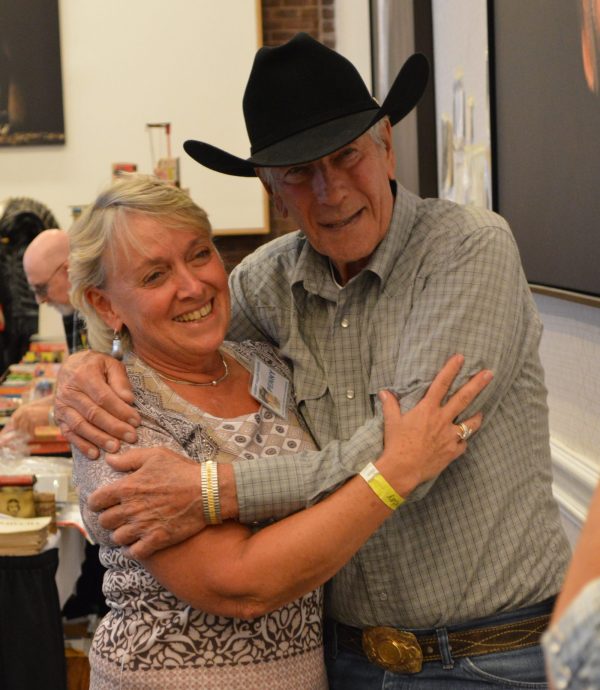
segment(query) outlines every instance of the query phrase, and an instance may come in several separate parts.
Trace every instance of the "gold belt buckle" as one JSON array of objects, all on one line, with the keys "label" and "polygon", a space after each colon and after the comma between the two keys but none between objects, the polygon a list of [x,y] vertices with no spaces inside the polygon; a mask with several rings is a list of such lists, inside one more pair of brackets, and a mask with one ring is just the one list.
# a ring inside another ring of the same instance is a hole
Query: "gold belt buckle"
[{"label": "gold belt buckle", "polygon": [[363,629],[362,638],[362,647],[369,660],[387,670],[399,673],[418,673],[422,670],[423,656],[421,648],[414,634],[406,631],[402,631],[391,627],[372,627]]}]

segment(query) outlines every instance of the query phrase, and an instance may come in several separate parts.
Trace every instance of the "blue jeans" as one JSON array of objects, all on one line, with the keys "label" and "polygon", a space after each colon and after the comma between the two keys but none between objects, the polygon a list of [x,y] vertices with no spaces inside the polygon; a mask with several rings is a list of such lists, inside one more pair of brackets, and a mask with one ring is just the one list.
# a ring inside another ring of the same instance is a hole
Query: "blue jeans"
[{"label": "blue jeans", "polygon": [[[327,621],[326,632],[325,654],[330,690],[509,690],[517,688],[544,689],[548,687],[546,682],[543,653],[539,645],[511,651],[453,659],[447,642],[440,642],[441,652],[446,661],[427,662],[423,664],[422,671],[416,674],[403,674],[387,671],[370,662],[364,655],[338,645],[336,637],[336,622]],[[484,627],[549,613],[553,605],[553,599],[542,603],[516,611],[496,615],[476,622]],[[424,635],[436,634],[435,630],[412,630],[412,632]],[[447,632],[460,630],[461,626],[449,626]],[[444,640],[444,628],[438,630],[438,638]],[[468,628],[475,627],[470,624],[461,627]]]}]

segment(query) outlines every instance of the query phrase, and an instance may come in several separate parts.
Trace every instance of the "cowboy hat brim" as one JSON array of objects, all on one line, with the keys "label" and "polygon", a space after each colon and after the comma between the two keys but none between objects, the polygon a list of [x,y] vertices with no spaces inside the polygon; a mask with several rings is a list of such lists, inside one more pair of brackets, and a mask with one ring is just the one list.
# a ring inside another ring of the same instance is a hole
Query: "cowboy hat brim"
[{"label": "cowboy hat brim", "polygon": [[378,108],[375,99],[371,108],[333,119],[302,130],[256,152],[249,158],[243,159],[204,142],[193,140],[184,141],[184,150],[195,160],[206,167],[225,174],[246,177],[256,176],[256,167],[279,167],[306,163],[330,154],[359,137],[378,121],[387,115],[393,126],[406,116],[417,104],[424,92],[429,77],[429,63],[424,55],[417,53],[408,58],[395,80],[382,106]]}]

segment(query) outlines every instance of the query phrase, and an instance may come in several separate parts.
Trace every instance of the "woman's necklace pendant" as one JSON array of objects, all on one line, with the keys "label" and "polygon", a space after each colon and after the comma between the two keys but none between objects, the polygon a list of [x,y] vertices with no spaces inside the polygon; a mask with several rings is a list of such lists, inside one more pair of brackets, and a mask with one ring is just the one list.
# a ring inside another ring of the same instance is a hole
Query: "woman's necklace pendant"
[{"label": "woman's necklace pendant", "polygon": [[200,387],[216,386],[227,378],[229,374],[229,370],[228,365],[222,353],[219,352],[225,372],[219,377],[209,382],[196,382],[179,379],[157,372],[160,378],[179,384]]}]

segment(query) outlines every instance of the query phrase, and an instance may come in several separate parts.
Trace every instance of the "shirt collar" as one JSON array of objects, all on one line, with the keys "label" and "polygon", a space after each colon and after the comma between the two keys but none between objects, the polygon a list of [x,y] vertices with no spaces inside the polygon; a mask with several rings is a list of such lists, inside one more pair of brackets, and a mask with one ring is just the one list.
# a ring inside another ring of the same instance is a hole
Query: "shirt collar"
[{"label": "shirt collar", "polygon": [[329,259],[315,251],[307,240],[305,235],[300,232],[299,239],[302,245],[297,262],[291,274],[291,285],[293,290],[296,286],[303,286],[304,290],[308,292],[320,295],[328,299],[335,300],[340,288],[335,283],[332,278]]},{"label": "shirt collar", "polygon": [[393,181],[393,187],[395,194],[395,199],[392,217],[388,231],[383,239],[376,249],[364,270],[369,271],[379,277],[382,285],[386,285],[390,276],[407,244],[416,219],[418,197]]}]

